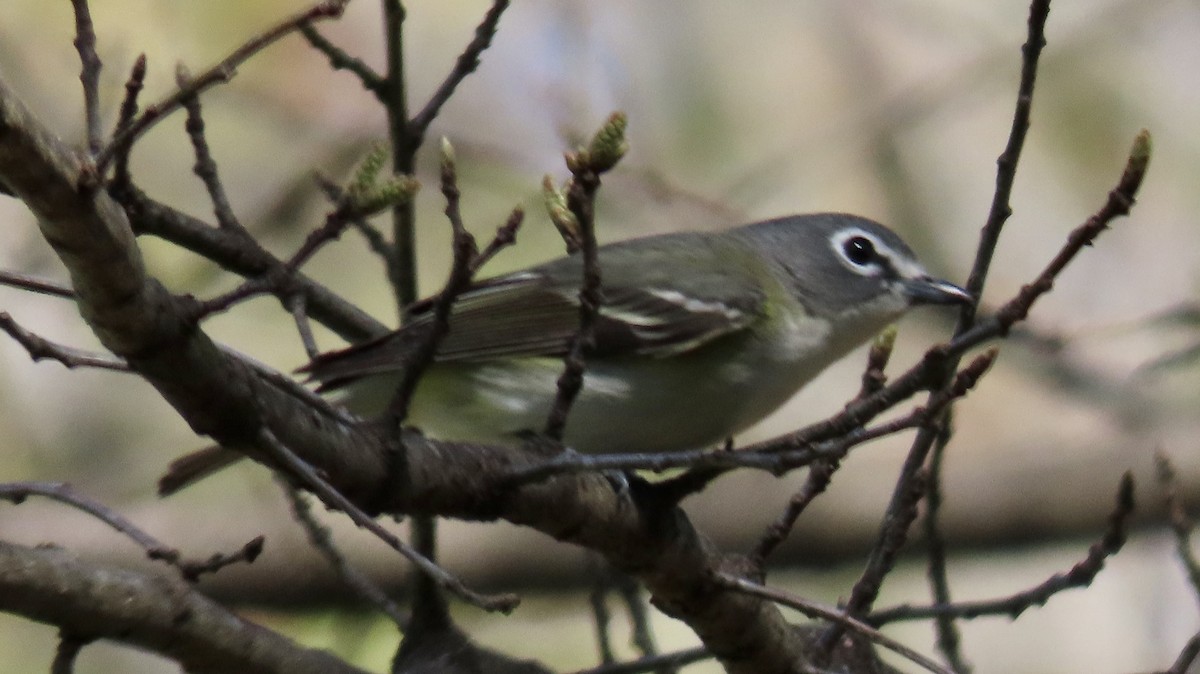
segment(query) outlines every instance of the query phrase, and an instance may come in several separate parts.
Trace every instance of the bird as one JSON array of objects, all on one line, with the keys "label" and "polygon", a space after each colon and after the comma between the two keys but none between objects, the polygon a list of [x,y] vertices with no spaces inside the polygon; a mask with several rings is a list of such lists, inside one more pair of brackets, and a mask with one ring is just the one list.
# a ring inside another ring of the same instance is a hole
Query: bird
[{"label": "bird", "polygon": [[[568,414],[562,444],[581,453],[662,453],[704,448],[725,442],[775,411],[824,369],[898,319],[912,307],[929,304],[972,304],[975,298],[961,287],[930,275],[899,236],[879,222],[842,212],[783,216],[716,232],[674,232],[599,246],[600,300],[584,355],[583,385]],[[543,429],[553,406],[564,359],[579,332],[583,259],[575,255],[470,284],[453,302],[445,332],[411,396],[406,422],[433,436],[449,440],[514,444]],[[390,334],[318,356],[302,369],[318,392],[333,394],[351,411],[366,418],[385,414],[413,350],[434,325],[436,297],[412,304],[405,325]]]}]

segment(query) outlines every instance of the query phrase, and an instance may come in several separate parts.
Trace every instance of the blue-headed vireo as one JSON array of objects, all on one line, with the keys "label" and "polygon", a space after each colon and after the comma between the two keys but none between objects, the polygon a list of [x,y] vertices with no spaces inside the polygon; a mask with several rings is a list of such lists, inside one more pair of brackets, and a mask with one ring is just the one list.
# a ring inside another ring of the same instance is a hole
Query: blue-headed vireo
[{"label": "blue-headed vireo", "polygon": [[[602,302],[594,326],[593,344],[585,353],[584,385],[569,414],[563,442],[581,452],[666,452],[701,448],[721,442],[773,412],[822,370],[917,304],[971,303],[972,297],[958,286],[929,276],[906,244],[894,232],[871,220],[846,214],[813,214],[778,218],[716,233],[673,233],[620,242],[599,248]],[[581,256],[572,256],[474,284],[454,301],[448,331],[414,392],[407,421],[436,437],[506,443],[544,427],[556,394],[556,382],[580,321]],[[408,324],[388,336],[320,356],[304,368],[322,391],[344,390],[346,406],[359,415],[383,414],[395,393],[401,367],[432,321],[432,301],[415,304]],[[185,459],[171,467],[179,487],[217,467]]]},{"label": "blue-headed vireo", "polygon": [[[711,446],[747,428],[779,407],[824,368],[881,330],[915,304],[971,301],[962,288],[929,276],[900,237],[876,222],[840,213],[782,217],[718,233],[673,233],[607,245],[599,249],[602,301],[585,361],[584,385],[568,416],[563,442],[581,452],[667,452]],[[556,382],[580,319],[581,255],[476,283],[455,300],[447,333],[412,397],[409,422],[435,436],[457,440],[505,441],[544,427],[556,394]],[[404,333],[432,320],[431,302],[415,305],[410,324],[393,335],[321,356],[305,369],[323,390],[345,389],[347,406],[360,414],[381,414],[392,397],[409,342]]]}]

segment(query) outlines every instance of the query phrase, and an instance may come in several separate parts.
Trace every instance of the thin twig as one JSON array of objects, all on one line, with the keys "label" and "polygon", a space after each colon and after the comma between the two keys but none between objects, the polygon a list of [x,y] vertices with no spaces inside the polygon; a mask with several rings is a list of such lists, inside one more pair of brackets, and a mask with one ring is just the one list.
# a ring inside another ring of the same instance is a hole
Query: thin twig
[{"label": "thin twig", "polygon": [[955,398],[965,395],[991,365],[996,355],[994,351],[987,351],[961,370],[955,380],[956,384],[930,400],[926,406],[915,409],[908,415],[868,428],[854,421],[845,421],[841,415],[810,426],[811,436],[797,442],[795,434],[736,451],[722,450],[697,450],[650,454],[585,455],[576,453],[562,453],[538,464],[512,471],[507,479],[513,484],[535,482],[559,473],[592,472],[599,470],[632,470],[641,469],[661,472],[673,468],[692,468],[698,471],[728,470],[735,468],[750,468],[780,474],[795,468],[806,466],[817,460],[843,457],[851,447],[906,429],[917,427]]},{"label": "thin twig", "polygon": [[[1022,64],[1012,124],[1005,149],[999,157],[994,195],[987,220],[981,232],[975,260],[965,289],[975,297],[981,297],[992,258],[1005,222],[1012,213],[1010,202],[1018,163],[1030,123],[1030,117],[1040,53],[1046,44],[1045,26],[1050,8],[1050,0],[1033,0],[1030,5],[1026,40],[1022,47]],[[958,333],[974,323],[975,307],[965,304],[961,309]]]},{"label": "thin twig", "polygon": [[[404,39],[403,26],[407,12],[400,0],[383,0],[384,18],[384,32],[386,40],[386,86],[381,97],[388,119],[388,133],[393,162],[393,173],[411,175],[415,169],[415,157],[423,138],[413,136],[409,130],[407,91],[403,43]],[[386,257],[388,275],[396,295],[397,307],[403,320],[407,319],[408,308],[419,298],[416,275],[415,206],[409,202],[395,205],[392,210],[392,254]]]},{"label": "thin twig", "polygon": [[[394,264],[395,251],[386,239],[382,232],[363,217],[353,217],[350,224],[364,237],[371,251],[380,257],[384,261],[386,269],[391,269]],[[347,198],[345,189],[335,181],[322,174],[318,173],[314,175],[314,180],[331,204],[341,203]]]},{"label": "thin twig", "polygon": [[[417,115],[409,119],[403,43],[403,24],[406,17],[405,9],[399,0],[384,0],[387,73],[383,85],[375,92],[387,111],[394,171],[400,174],[412,174],[415,167],[415,156],[422,144],[429,126],[463,79],[477,68],[481,54],[490,44],[500,17],[509,0],[496,0],[476,30],[476,35],[459,57],[453,69]],[[385,257],[390,278],[396,293],[398,306],[403,317],[418,298],[415,270],[415,211],[412,202],[397,204],[393,209],[393,252]]]},{"label": "thin twig", "polygon": [[555,398],[544,428],[545,435],[556,441],[562,440],[570,410],[582,388],[586,353],[592,346],[594,325],[601,303],[601,274],[597,250],[594,213],[595,197],[600,185],[599,174],[584,162],[579,162],[573,170],[573,178],[567,194],[568,207],[579,223],[583,272],[579,294],[579,327],[564,358],[564,368],[557,381]]},{"label": "thin twig", "polygon": [[[231,207],[205,135],[205,128],[199,96],[193,95],[183,99],[182,104],[188,113],[185,128],[192,143],[195,157],[194,173],[202,180],[214,208],[214,215],[220,227],[229,230],[245,231]],[[177,73],[177,84],[181,90],[188,88],[191,80],[181,65]]]},{"label": "thin twig", "polygon": [[233,554],[215,554],[206,560],[199,561],[184,559],[179,550],[165,544],[138,528],[130,521],[112,509],[77,492],[66,483],[54,482],[17,482],[0,485],[0,499],[19,504],[32,495],[44,497],[69,505],[94,517],[130,539],[145,550],[148,558],[164,562],[178,569],[184,579],[194,583],[202,574],[215,572],[231,564],[244,561],[248,563],[253,562],[263,548],[263,537],[257,537]]},{"label": "thin twig", "polygon": [[1157,480],[1163,493],[1168,519],[1176,542],[1176,554],[1185,569],[1195,597],[1200,601],[1200,564],[1193,549],[1191,542],[1194,526],[1179,496],[1179,483],[1172,463],[1167,455],[1160,449],[1155,456]]},{"label": "thin twig", "polygon": [[640,674],[644,672],[654,672],[665,666],[670,667],[681,667],[714,657],[705,648],[700,647],[691,649],[659,655],[640,658],[629,662],[605,664],[596,667],[578,671],[573,674]]},{"label": "thin twig", "polygon": [[297,489],[281,479],[280,484],[288,498],[293,514],[304,530],[310,542],[326,559],[345,584],[362,599],[381,611],[403,630],[408,626],[408,618],[400,606],[389,598],[386,592],[366,575],[351,565],[337,548],[332,538],[332,531],[318,521],[304,495]]},{"label": "thin twig", "polygon": [[[333,210],[326,214],[324,223],[308,234],[292,256],[278,265],[273,265],[257,276],[248,279],[234,289],[216,297],[197,303],[193,312],[193,320],[201,320],[215,314],[228,310],[237,304],[263,294],[274,294],[286,307],[290,297],[302,292],[301,285],[297,282],[299,269],[324,246],[340,237],[350,223],[359,216],[355,205],[348,200],[339,203]],[[222,229],[230,232],[237,241],[245,242],[251,240],[249,234],[234,220],[229,224],[221,224]]]},{"label": "thin twig", "polygon": [[[157,236],[203,256],[227,270],[245,277],[260,277],[283,269],[284,263],[251,238],[213,226],[154,200],[130,184],[115,196],[129,215],[137,233]],[[359,341],[385,334],[389,329],[351,303],[304,275],[297,274],[291,280],[296,290],[305,293],[309,315],[348,341]],[[277,295],[282,301],[288,294],[281,291]]]},{"label": "thin twig", "polygon": [[[1106,203],[1083,224],[1072,231],[1064,245],[1033,282],[1022,287],[1018,294],[991,317],[976,322],[974,326],[958,334],[950,343],[947,353],[954,353],[955,349],[969,348],[992,336],[1003,336],[1013,324],[1024,319],[1035,301],[1051,289],[1056,278],[1083,248],[1091,244],[1115,217],[1128,214],[1145,174],[1151,154],[1151,144],[1148,132],[1142,131],[1136,138],[1123,174],[1116,187],[1109,194]],[[910,460],[901,476],[910,474],[911,465],[920,455],[920,450],[931,448],[935,434],[931,431],[918,435],[909,456]],[[864,597],[863,609],[871,603]],[[874,584],[872,580],[863,586],[868,587]],[[836,637],[831,627],[830,636]],[[883,549],[880,543],[875,550]],[[882,568],[877,564],[871,568]]]},{"label": "thin twig", "polygon": [[55,343],[23,328],[6,312],[0,312],[0,329],[9,335],[24,348],[35,362],[47,358],[57,361],[69,369],[80,367],[88,367],[123,372],[131,372],[130,368],[124,360],[116,357],[92,352]]},{"label": "thin twig", "polygon": [[509,0],[493,0],[492,5],[475,31],[474,37],[457,59],[451,72],[442,82],[426,104],[409,122],[407,131],[419,146],[429,126],[436,117],[445,103],[449,100],[460,83],[479,66],[482,53],[489,47],[497,29],[500,18],[509,5]]},{"label": "thin twig", "polygon": [[610,631],[611,623],[611,614],[609,610],[607,600],[613,577],[617,572],[606,562],[597,556],[588,555],[591,574],[595,579],[589,594],[589,601],[596,634],[597,646],[601,665],[610,665],[616,662]]},{"label": "thin twig", "polygon": [[[840,467],[840,458],[831,458],[816,460],[811,464],[804,484],[792,497],[784,511],[764,532],[755,548],[749,555],[749,560],[761,576],[765,577],[765,561],[789,535],[798,519],[812,501],[827,489],[833,474]],[[854,401],[861,400],[881,390],[887,384],[885,370],[894,348],[896,332],[894,326],[887,329],[875,339],[868,353],[867,363],[861,378],[861,388]]]},{"label": "thin twig", "polygon": [[298,457],[269,430],[264,428],[258,432],[258,445],[269,454],[286,473],[294,477],[306,488],[311,489],[326,506],[344,512],[359,527],[366,529],[406,558],[441,587],[469,603],[489,611],[511,612],[519,602],[519,598],[511,594],[486,596],[478,593],[465,586],[462,581],[418,553],[364,512],[317,474],[315,470]]},{"label": "thin twig", "polygon": [[[1011,213],[1010,198],[1018,161],[1029,124],[1029,117],[1039,57],[1045,42],[1044,29],[1049,10],[1049,0],[1033,0],[1029,12],[1027,39],[1022,49],[1022,73],[1013,120],[1006,148],[998,160],[996,187],[989,216],[980,234],[980,241],[966,288],[974,297],[981,297],[988,269],[1004,223]],[[936,421],[923,427],[914,440],[901,470],[865,570],[853,587],[847,606],[852,615],[861,615],[870,610],[885,576],[891,569],[898,547],[906,538],[916,503],[909,500],[919,491],[915,486],[925,471],[924,466],[942,424]],[[955,336],[960,336],[975,324],[975,305],[966,305],[961,308]],[[841,634],[841,628],[834,624],[822,636],[821,645],[828,652]],[[943,369],[943,374],[930,373],[941,381],[936,386],[945,385],[949,380],[949,372]],[[951,358],[945,364],[948,370],[957,367],[957,358]]]},{"label": "thin twig", "polygon": [[33,495],[45,497],[64,503],[89,514],[129,538],[145,550],[149,558],[170,561],[178,559],[180,555],[177,550],[160,542],[137,527],[127,519],[107,506],[83,496],[72,489],[68,484],[59,482],[18,482],[12,483],[0,484],[0,498],[20,505],[27,497]]},{"label": "thin twig", "polygon": [[121,131],[96,156],[96,174],[102,175],[115,154],[131,146],[133,142],[167,115],[180,107],[185,99],[196,96],[211,87],[229,81],[235,75],[237,67],[266,47],[313,21],[340,17],[348,0],[324,0],[307,9],[292,16],[273,27],[245,42],[217,64],[193,78],[187,87],[181,87],[165,98],[145,108],[144,112]]},{"label": "thin twig", "polygon": [[[647,603],[641,591],[641,587],[635,578],[629,575],[618,571],[615,579],[618,592],[624,601],[628,610],[632,627],[632,639],[634,644],[638,649],[643,657],[652,657],[658,654],[650,621],[651,616],[647,608]],[[668,663],[664,663],[655,670],[656,674],[675,674],[677,670],[675,666]]]},{"label": "thin twig", "polygon": [[714,576],[717,583],[729,589],[765,599],[794,609],[812,618],[831,621],[868,639],[872,642],[892,651],[929,671],[939,674],[955,674],[939,664],[908,647],[883,634],[876,629],[841,610],[811,601],[774,588],[770,588],[727,573],[719,573]]},{"label": "thin twig", "polygon": [[19,288],[33,292],[66,299],[75,299],[75,292],[71,287],[64,284],[19,273],[0,270],[0,285],[4,285]]},{"label": "thin twig", "polygon": [[[845,607],[847,614],[859,616],[865,613],[874,602],[885,578],[890,573],[901,550],[907,542],[909,529],[916,519],[919,505],[927,491],[928,469],[921,467],[901,482],[907,490],[895,493],[884,516],[880,535],[867,562],[866,568],[854,585]],[[830,647],[840,633],[835,627],[831,627],[822,637],[822,645]]]},{"label": "thin twig", "polygon": [[827,488],[834,473],[840,465],[839,459],[832,458],[817,460],[812,463],[805,481],[801,488],[793,495],[783,513],[767,528],[749,557],[751,562],[761,575],[765,575],[765,563],[767,559],[789,535],[798,519],[810,503]]},{"label": "thin twig", "polygon": [[444,140],[441,167],[441,189],[446,201],[444,212],[451,226],[452,236],[453,258],[449,275],[443,289],[433,302],[431,329],[414,353],[410,361],[403,369],[401,379],[388,411],[398,423],[406,418],[412,395],[423,373],[433,361],[442,338],[449,332],[449,321],[454,302],[460,294],[470,285],[472,272],[471,263],[478,251],[474,237],[467,231],[462,219],[456,167],[452,150],[448,142]]},{"label": "thin twig", "polygon": [[334,70],[347,70],[356,76],[367,90],[379,97],[383,91],[386,85],[384,78],[363,61],[350,55],[346,51],[335,45],[321,34],[312,24],[305,24],[300,27],[300,32],[313,47],[325,55]]},{"label": "thin twig", "polygon": [[269,272],[261,276],[247,279],[231,290],[211,298],[196,301],[191,315],[192,320],[199,321],[229,310],[241,303],[266,294],[276,294],[285,299],[290,296],[283,292],[284,281],[279,280],[287,275],[280,272]]},{"label": "thin twig", "polygon": [[[122,133],[131,126],[138,112],[138,98],[143,88],[147,70],[147,60],[144,52],[136,58],[125,86],[125,95],[119,109],[118,119],[112,135],[116,136]],[[114,161],[114,168],[113,189],[118,192],[131,189],[132,179],[129,168],[129,158],[132,145],[126,145],[117,151]]]},{"label": "thin twig", "polygon": [[83,90],[85,119],[88,151],[94,156],[100,151],[102,140],[98,90],[100,73],[102,65],[96,50],[96,36],[87,0],[72,0],[75,15],[76,35],[74,42],[81,61],[81,71],[80,78]]},{"label": "thin twig", "polygon": [[1116,505],[1109,517],[1107,528],[1101,539],[1089,547],[1086,557],[1066,572],[1056,574],[1037,586],[1005,598],[990,600],[939,605],[921,606],[902,605],[872,613],[866,621],[877,626],[891,622],[911,620],[924,620],[940,616],[949,616],[966,619],[1004,615],[1014,619],[1030,607],[1044,605],[1053,595],[1068,589],[1089,586],[1104,566],[1107,559],[1123,548],[1127,535],[1126,528],[1134,507],[1134,484],[1130,473],[1125,473],[1117,490]]},{"label": "thin twig", "polygon": [[92,639],[82,637],[64,632],[60,632],[59,641],[50,670],[51,674],[73,674],[75,663],[84,646],[91,643]]},{"label": "thin twig", "polygon": [[177,564],[183,577],[190,582],[195,582],[203,575],[209,573],[215,573],[226,567],[241,563],[253,563],[265,548],[265,538],[260,535],[247,542],[243,547],[232,553],[215,553],[205,560],[180,560]]},{"label": "thin twig", "polygon": [[[949,408],[942,421],[941,430],[936,439],[930,459],[929,472],[923,530],[927,549],[927,576],[929,580],[932,598],[935,604],[948,604],[952,602],[947,571],[945,541],[941,531],[939,515],[941,511],[942,497],[941,486],[946,449],[952,436],[954,419],[953,408]],[[957,624],[952,616],[938,616],[935,620],[938,647],[953,670],[959,674],[967,674],[972,670],[961,651],[961,640]]]},{"label": "thin twig", "polygon": [[1191,637],[1182,649],[1176,660],[1170,668],[1162,674],[1187,674],[1190,670],[1192,664],[1200,654],[1200,632]]},{"label": "thin twig", "polygon": [[303,402],[311,410],[339,423],[350,424],[356,423],[359,419],[346,410],[343,406],[333,404],[327,399],[299,383],[296,379],[273,368],[244,353],[224,345],[219,345],[219,349],[227,355],[240,361],[253,370],[265,382],[285,393]]},{"label": "thin twig", "polygon": [[502,250],[514,244],[516,240],[516,235],[524,220],[524,210],[518,206],[513,209],[505,223],[499,226],[491,241],[471,260],[470,271],[473,276],[488,262],[492,259]]},{"label": "thin twig", "polygon": [[310,360],[316,358],[320,352],[315,339],[307,313],[307,299],[305,295],[297,292],[286,296],[283,302],[284,306],[288,310],[292,317],[306,353]]}]

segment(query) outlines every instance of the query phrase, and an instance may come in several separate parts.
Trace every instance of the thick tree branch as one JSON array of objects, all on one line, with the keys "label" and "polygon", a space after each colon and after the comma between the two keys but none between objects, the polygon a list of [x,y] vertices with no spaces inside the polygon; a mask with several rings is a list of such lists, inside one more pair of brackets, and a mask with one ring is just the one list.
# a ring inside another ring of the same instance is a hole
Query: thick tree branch
[{"label": "thick tree branch", "polygon": [[156,652],[177,660],[187,671],[197,673],[237,672],[271,674],[366,674],[362,671],[323,651],[307,649],[274,632],[243,619],[195,591],[182,580],[144,574],[82,561],[67,551],[50,547],[29,548],[0,541],[0,610],[56,626],[78,639],[110,639]]}]

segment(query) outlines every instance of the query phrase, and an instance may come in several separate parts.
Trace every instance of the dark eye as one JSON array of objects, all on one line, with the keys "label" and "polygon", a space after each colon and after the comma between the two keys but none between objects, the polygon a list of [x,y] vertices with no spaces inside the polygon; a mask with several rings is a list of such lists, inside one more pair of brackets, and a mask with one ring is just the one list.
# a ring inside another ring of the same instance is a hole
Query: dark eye
[{"label": "dark eye", "polygon": [[843,252],[846,258],[852,263],[859,266],[865,266],[878,257],[873,243],[865,237],[861,236],[854,236],[847,239],[843,244]]}]

